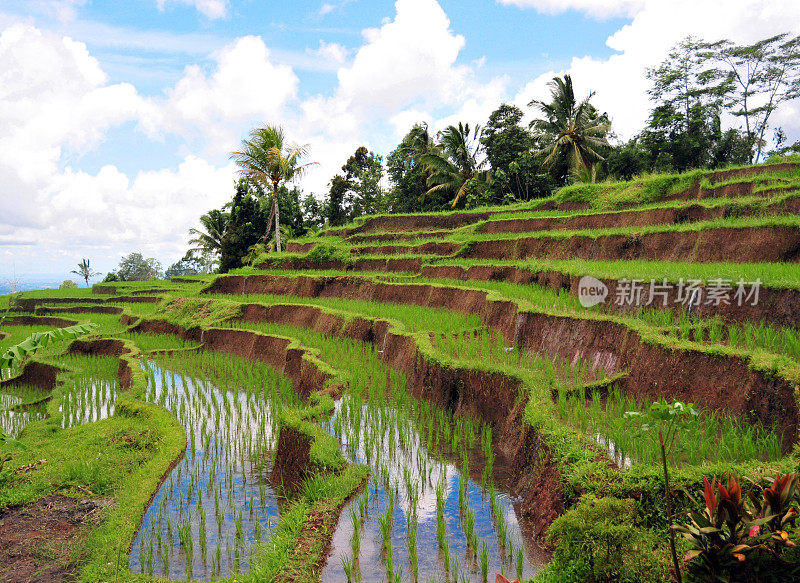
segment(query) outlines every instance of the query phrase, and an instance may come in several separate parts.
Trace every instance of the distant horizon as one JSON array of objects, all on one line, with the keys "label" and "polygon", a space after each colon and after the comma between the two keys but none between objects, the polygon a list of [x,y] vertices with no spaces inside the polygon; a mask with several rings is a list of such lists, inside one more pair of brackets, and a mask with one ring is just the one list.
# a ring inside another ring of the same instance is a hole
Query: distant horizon
[{"label": "distant horizon", "polygon": [[[58,288],[63,281],[68,280],[74,281],[81,287],[86,287],[84,280],[77,277],[56,273],[41,273],[37,274],[18,274],[14,277],[10,277],[0,274],[0,295],[5,295],[11,292],[10,282],[16,279],[18,283],[17,291],[31,291],[41,289],[51,289]],[[102,276],[90,281],[90,285],[101,280]]]}]

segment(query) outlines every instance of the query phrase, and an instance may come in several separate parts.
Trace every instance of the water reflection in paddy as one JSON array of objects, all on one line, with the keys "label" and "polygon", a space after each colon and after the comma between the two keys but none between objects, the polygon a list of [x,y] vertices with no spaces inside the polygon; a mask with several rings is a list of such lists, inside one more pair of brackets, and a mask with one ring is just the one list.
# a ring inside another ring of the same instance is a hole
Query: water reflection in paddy
[{"label": "water reflection in paddy", "polygon": [[[410,414],[386,404],[363,404],[345,396],[330,424],[330,429],[340,437],[346,455],[351,461],[368,464],[372,470],[372,478],[364,492],[345,507],[332,543],[332,551],[322,576],[324,582],[346,581],[353,561],[351,580],[376,581],[394,580],[402,569],[404,580],[482,581],[484,568],[492,581],[495,573],[531,578],[548,559],[546,552],[534,541],[529,527],[517,517],[514,500],[505,486],[513,471],[498,459],[487,460],[481,446],[488,436],[485,428],[453,425],[448,429],[441,415],[434,421],[434,413]],[[358,527],[357,562],[353,562],[354,552],[354,524]],[[386,544],[386,523],[391,523],[390,544]],[[429,423],[419,432],[419,420],[426,417]]]},{"label": "water reflection in paddy", "polygon": [[[267,480],[270,462],[268,451],[273,450],[277,409],[295,397],[290,384],[268,367],[217,355],[201,353],[188,358],[167,358],[144,365],[148,376],[147,400],[162,405],[177,416],[187,435],[187,447],[184,456],[171,472],[154,497],[144,517],[130,554],[130,567],[133,571],[179,579],[189,578],[206,580],[248,569],[251,544],[267,539],[278,517],[278,499]],[[223,375],[228,382],[218,382]]]}]

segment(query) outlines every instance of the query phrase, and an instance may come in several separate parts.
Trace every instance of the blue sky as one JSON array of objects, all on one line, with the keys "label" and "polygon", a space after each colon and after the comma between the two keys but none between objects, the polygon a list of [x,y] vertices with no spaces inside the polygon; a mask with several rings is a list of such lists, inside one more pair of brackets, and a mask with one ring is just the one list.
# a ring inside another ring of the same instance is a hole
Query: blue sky
[{"label": "blue sky", "polygon": [[[437,130],[457,120],[481,124],[502,101],[524,107],[530,99],[546,97],[546,82],[556,74],[571,72],[580,91],[596,90],[595,105],[608,112],[621,139],[634,135],[648,116],[645,68],[659,63],[670,46],[688,34],[748,41],[800,26],[800,9],[790,0],[504,0],[496,2],[469,0],[320,0],[285,3],[242,0],[7,0],[0,4],[0,78],[8,80],[0,92],[0,199],[6,211],[0,218],[0,281],[18,275],[65,273],[86,256],[103,272],[113,269],[123,254],[138,250],[169,265],[186,251],[189,227],[196,226],[198,215],[229,200],[235,171],[227,155],[256,123],[283,123],[293,141],[309,144],[312,159],[320,163],[300,186],[322,198],[329,178],[360,144],[387,154],[414,122],[427,121]],[[793,136],[797,130],[798,109],[793,104],[775,117]]]}]

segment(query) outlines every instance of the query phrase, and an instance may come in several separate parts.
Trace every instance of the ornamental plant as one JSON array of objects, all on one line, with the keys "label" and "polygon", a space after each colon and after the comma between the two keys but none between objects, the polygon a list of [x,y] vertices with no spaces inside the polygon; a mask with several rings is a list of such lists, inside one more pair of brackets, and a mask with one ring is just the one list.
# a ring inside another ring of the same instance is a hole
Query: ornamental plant
[{"label": "ornamental plant", "polygon": [[780,573],[790,580],[800,569],[800,565],[784,557],[786,550],[796,546],[790,539],[789,530],[794,528],[798,513],[797,507],[800,500],[797,473],[779,474],[766,485],[755,483],[746,496],[742,494],[741,486],[735,475],[729,478],[727,487],[704,478],[704,494],[705,508],[702,513],[689,512],[689,524],[671,526],[673,531],[681,534],[691,547],[684,557],[690,574],[702,581],[714,582],[723,581],[750,580],[748,573],[758,573],[763,580],[773,580],[770,573]]}]

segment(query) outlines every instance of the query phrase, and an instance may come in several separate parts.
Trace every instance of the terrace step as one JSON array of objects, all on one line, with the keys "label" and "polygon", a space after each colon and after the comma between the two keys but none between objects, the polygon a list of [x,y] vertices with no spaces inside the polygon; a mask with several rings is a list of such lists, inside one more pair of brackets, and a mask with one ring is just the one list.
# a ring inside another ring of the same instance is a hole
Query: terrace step
[{"label": "terrace step", "polygon": [[661,335],[649,335],[606,317],[589,314],[555,314],[520,310],[515,301],[489,295],[490,291],[420,283],[407,284],[387,283],[351,276],[308,277],[304,276],[254,275],[219,277],[204,293],[235,294],[246,287],[249,293],[254,293],[322,298],[343,298],[443,308],[478,315],[486,327],[497,331],[509,344],[553,358],[588,361],[612,375],[628,370],[628,375],[620,384],[625,393],[647,399],[672,398],[702,403],[710,410],[718,410],[740,415],[767,426],[776,426],[786,449],[797,441],[800,416],[793,383],[750,367],[748,359],[734,354],[724,354],[694,347],[679,347]]}]

